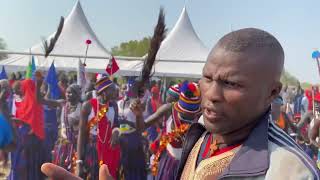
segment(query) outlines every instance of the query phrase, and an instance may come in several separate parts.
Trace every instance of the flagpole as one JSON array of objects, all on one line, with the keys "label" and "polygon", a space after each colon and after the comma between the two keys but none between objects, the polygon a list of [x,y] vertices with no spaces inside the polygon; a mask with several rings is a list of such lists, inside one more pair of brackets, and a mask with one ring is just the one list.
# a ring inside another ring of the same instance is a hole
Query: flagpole
[{"label": "flagpole", "polygon": [[318,57],[316,58],[318,70],[319,75],[320,77],[320,67],[319,58]]},{"label": "flagpole", "polygon": [[111,60],[111,77],[110,77],[112,80],[113,82],[113,71],[112,73],[113,67],[113,56],[111,54],[111,57],[109,61]]},{"label": "flagpole", "polygon": [[86,62],[88,49],[89,47],[89,45],[87,45],[84,59],[84,63],[83,64],[87,63]]},{"label": "flagpole", "polygon": [[312,108],[313,114],[314,116],[315,114],[315,99],[314,95],[315,97],[314,92],[314,86],[312,86],[312,104],[313,110]]},{"label": "flagpole", "polygon": [[84,63],[84,66],[86,66],[86,62],[88,50],[91,43],[92,43],[90,39],[87,39],[86,42],[86,46],[87,44],[86,48],[85,57],[83,65]]},{"label": "flagpole", "polygon": [[30,58],[29,60],[31,63],[32,59],[32,55],[31,48],[29,48],[29,52],[30,56],[29,55]]}]

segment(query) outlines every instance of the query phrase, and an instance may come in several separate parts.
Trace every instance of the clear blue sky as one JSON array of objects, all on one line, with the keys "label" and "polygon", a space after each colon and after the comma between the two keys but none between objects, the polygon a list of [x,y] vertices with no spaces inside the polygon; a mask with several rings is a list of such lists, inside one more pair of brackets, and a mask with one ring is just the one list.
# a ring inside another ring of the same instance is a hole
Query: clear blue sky
[{"label": "clear blue sky", "polygon": [[[316,83],[320,80],[316,66],[316,62],[311,59],[311,54],[314,48],[320,48],[320,31],[319,14],[320,0],[306,0],[302,1],[290,0],[187,0],[187,8],[189,15],[194,27],[200,38],[208,48],[211,48],[219,38],[230,31],[246,27],[254,27],[263,29],[275,35],[282,44],[285,50],[286,58],[285,66],[287,70],[301,80]],[[98,37],[106,47],[111,47],[117,45],[121,42],[134,39],[140,39],[145,36],[151,35],[153,27],[155,23],[160,5],[164,6],[166,14],[167,27],[171,28],[177,20],[185,2],[184,0],[81,0],[82,5],[90,24],[96,33]],[[0,20],[1,24],[0,33],[0,37],[4,38],[10,50],[24,50],[39,42],[40,37],[44,37],[54,32],[59,21],[60,15],[67,16],[77,0],[0,0]]]}]

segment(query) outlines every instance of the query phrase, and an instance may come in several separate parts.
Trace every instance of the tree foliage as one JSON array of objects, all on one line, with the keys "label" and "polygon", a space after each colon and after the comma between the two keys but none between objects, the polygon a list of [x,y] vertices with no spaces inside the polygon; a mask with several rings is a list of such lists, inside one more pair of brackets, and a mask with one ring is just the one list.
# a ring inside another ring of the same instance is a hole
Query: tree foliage
[{"label": "tree foliage", "polygon": [[136,57],[140,57],[146,55],[148,51],[150,44],[150,37],[146,37],[141,40],[131,40],[128,42],[124,42],[122,43],[118,46],[116,46],[111,49],[112,50],[112,54],[116,56],[125,56]]},{"label": "tree foliage", "polygon": [[296,86],[298,85],[299,81],[299,80],[288,72],[284,70],[281,77],[281,81],[283,85]]},{"label": "tree foliage", "polygon": [[[5,42],[1,37],[0,40],[0,50],[3,50],[7,48],[7,46]],[[7,57],[7,55],[5,54],[0,54],[0,60],[8,58]]]}]

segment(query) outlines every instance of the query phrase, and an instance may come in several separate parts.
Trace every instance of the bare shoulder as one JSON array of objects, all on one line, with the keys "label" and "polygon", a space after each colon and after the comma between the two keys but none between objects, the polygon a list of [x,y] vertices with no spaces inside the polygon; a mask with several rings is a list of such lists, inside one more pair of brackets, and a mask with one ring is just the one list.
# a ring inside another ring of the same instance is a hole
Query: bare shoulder
[{"label": "bare shoulder", "polygon": [[168,104],[163,104],[163,105],[159,107],[158,111],[162,112],[166,112],[170,110],[171,110],[173,105],[170,103],[166,103]]},{"label": "bare shoulder", "polygon": [[91,101],[86,101],[82,104],[81,108],[82,106],[82,111],[86,113],[87,112],[88,114],[91,110],[92,106],[90,102]]}]

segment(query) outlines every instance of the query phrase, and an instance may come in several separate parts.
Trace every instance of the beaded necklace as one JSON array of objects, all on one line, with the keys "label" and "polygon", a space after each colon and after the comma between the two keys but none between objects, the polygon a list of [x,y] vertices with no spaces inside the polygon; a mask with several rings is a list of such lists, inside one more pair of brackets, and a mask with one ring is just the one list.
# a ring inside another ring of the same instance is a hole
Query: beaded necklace
[{"label": "beaded necklace", "polygon": [[68,115],[70,111],[70,108],[73,107],[73,108],[78,106],[72,106],[68,103],[66,103],[66,105],[64,107],[64,122],[66,130],[67,139],[72,142],[73,142],[73,129],[70,125],[68,119]]},{"label": "beaded necklace", "polygon": [[167,145],[182,138],[185,133],[186,133],[190,126],[190,124],[188,123],[182,123],[178,112],[173,108],[172,112],[172,116],[174,125],[174,129],[171,132],[161,135],[159,145],[158,151],[155,154],[153,161],[151,165],[151,171],[154,176],[156,176],[158,172],[159,163],[162,152],[166,150]]},{"label": "beaded necklace", "polygon": [[102,139],[100,136],[99,130],[100,130],[99,126],[100,128],[99,124],[102,118],[106,116],[106,112],[107,113],[109,108],[109,104],[107,104],[101,107],[101,109],[99,109],[100,103],[98,101],[97,103],[97,111],[99,110],[99,112],[97,112],[96,116],[97,121],[98,125],[98,129],[97,132],[98,136],[98,140],[103,144],[105,144],[109,128],[109,126],[107,127],[103,140]]}]

